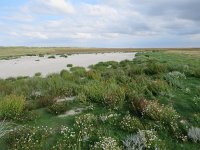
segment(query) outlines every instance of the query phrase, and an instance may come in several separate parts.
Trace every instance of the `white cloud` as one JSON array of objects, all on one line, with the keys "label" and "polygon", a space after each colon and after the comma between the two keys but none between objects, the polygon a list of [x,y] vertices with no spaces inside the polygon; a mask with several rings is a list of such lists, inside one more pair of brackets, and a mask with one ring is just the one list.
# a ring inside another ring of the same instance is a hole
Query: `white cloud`
[{"label": "white cloud", "polygon": [[[153,41],[157,42],[160,37],[164,37],[170,40],[174,38],[175,42],[179,38],[181,39],[190,37],[190,39],[199,39],[200,28],[199,30],[200,21],[191,18],[198,18],[198,13],[195,17],[192,12],[190,16],[184,17],[184,10],[181,5],[188,11],[186,4],[189,0],[178,1],[179,6],[175,1],[171,4],[172,0],[168,0],[151,2],[147,0],[138,1],[134,0],[103,0],[96,3],[87,3],[83,1],[57,0],[29,0],[25,5],[4,17],[4,21],[0,23],[1,27],[0,31],[5,34],[11,35],[19,41],[36,42],[40,41],[44,42],[45,41],[50,44],[53,41],[62,42],[67,45],[73,43],[79,44],[79,41],[93,44],[94,43],[100,43],[100,45],[105,42],[116,42],[112,44],[127,46],[125,45],[137,45],[136,41],[141,44],[145,39],[148,43]],[[198,0],[190,0],[190,1],[194,2]],[[185,40],[180,40],[177,42],[184,41]]]},{"label": "white cloud", "polygon": [[42,3],[50,8],[55,10],[58,11],[68,13],[73,13],[75,11],[72,5],[73,4],[71,4],[68,2],[64,0],[39,0],[40,3]]}]

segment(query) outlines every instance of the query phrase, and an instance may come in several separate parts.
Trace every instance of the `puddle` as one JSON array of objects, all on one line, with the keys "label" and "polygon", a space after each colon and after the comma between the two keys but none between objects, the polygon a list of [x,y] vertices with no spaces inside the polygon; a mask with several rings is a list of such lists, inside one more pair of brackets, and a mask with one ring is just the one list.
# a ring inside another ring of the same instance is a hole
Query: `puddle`
[{"label": "puddle", "polygon": [[59,73],[61,70],[65,69],[69,69],[69,67],[67,67],[67,64],[71,64],[74,66],[78,66],[87,68],[91,65],[96,64],[99,62],[114,61],[121,62],[119,61],[126,60],[132,60],[135,56],[136,53],[131,52],[133,53],[102,53],[82,54],[76,54],[70,55],[67,57],[60,57],[59,55],[55,55],[55,58],[49,58],[48,59],[49,55],[47,55],[43,57],[35,56],[24,56],[16,59],[6,60],[0,60],[0,68],[1,72],[0,73],[0,78],[4,79],[9,77],[28,76],[34,76],[36,72],[37,73],[39,72],[44,76],[45,76],[51,73]]}]

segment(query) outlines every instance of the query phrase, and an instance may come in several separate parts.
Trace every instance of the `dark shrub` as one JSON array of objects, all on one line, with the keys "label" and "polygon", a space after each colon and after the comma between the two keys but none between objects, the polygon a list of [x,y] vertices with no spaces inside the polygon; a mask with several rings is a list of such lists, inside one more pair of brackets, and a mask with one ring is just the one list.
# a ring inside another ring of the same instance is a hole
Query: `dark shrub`
[{"label": "dark shrub", "polygon": [[48,107],[48,112],[52,113],[53,114],[58,115],[64,113],[67,109],[68,111],[68,106],[66,102],[58,102],[56,103],[55,103],[52,105]]}]

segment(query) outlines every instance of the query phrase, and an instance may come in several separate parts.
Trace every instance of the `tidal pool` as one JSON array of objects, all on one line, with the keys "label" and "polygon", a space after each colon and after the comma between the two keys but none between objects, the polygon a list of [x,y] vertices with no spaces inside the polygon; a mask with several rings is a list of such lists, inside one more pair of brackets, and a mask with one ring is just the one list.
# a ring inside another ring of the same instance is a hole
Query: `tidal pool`
[{"label": "tidal pool", "polygon": [[48,59],[49,55],[45,55],[44,57],[34,56],[23,56],[19,58],[15,59],[7,60],[0,60],[0,78],[4,79],[9,77],[28,76],[34,76],[36,72],[37,73],[39,72],[44,76],[45,76],[52,73],[58,73],[62,70],[65,69],[69,69],[66,64],[72,64],[73,66],[88,67],[91,65],[96,64],[99,62],[113,61],[117,61],[118,62],[124,60],[132,60],[135,56],[136,53],[92,53],[90,54],[77,54],[69,55],[67,58],[63,57],[58,56],[60,55],[55,55],[55,58],[49,58]]}]

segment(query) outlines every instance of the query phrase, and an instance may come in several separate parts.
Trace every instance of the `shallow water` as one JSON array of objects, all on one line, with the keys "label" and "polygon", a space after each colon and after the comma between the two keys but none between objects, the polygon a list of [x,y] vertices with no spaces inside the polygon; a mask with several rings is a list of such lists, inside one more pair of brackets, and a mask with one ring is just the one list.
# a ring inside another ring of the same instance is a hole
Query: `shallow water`
[{"label": "shallow water", "polygon": [[58,55],[54,56],[57,58],[53,59],[49,59],[48,56],[41,57],[35,56],[24,56],[16,59],[6,60],[0,60],[0,70],[1,70],[0,74],[0,78],[4,79],[9,77],[28,76],[34,76],[34,74],[39,72],[44,76],[45,76],[51,73],[59,73],[61,70],[66,69],[70,69],[65,65],[69,64],[73,64],[73,66],[89,67],[91,65],[95,64],[99,62],[114,61],[119,61],[117,62],[124,60],[132,60],[135,56],[136,53],[99,53],[97,54],[74,54],[67,57],[68,58],[61,57]]}]

